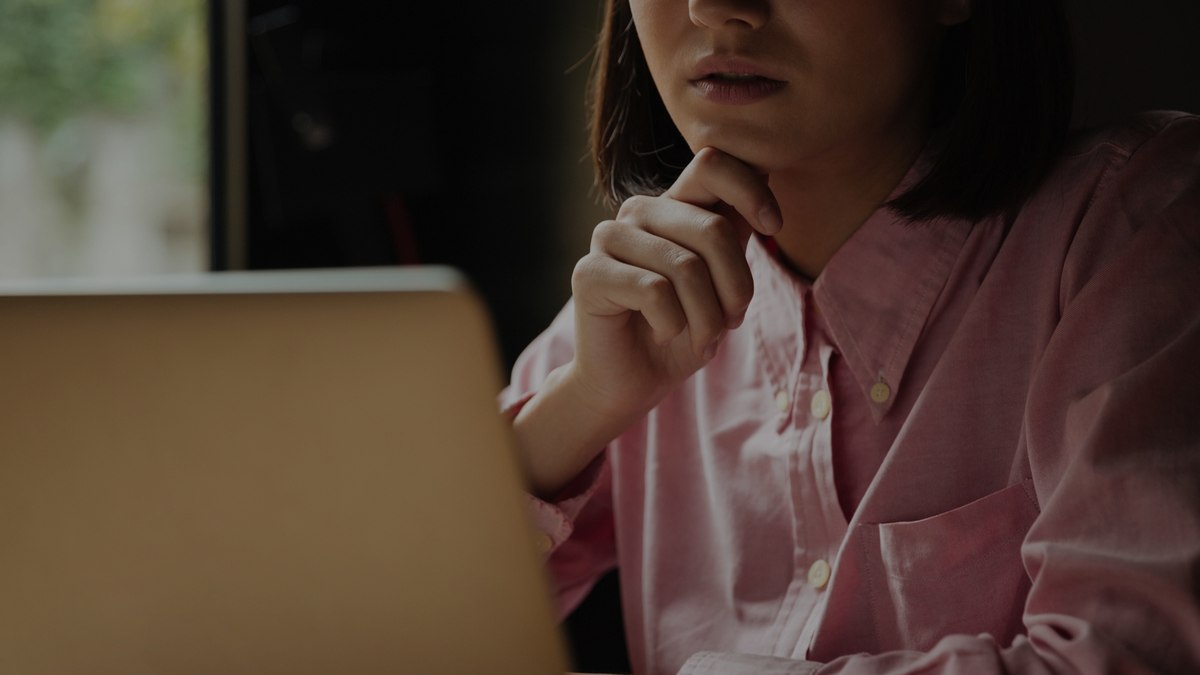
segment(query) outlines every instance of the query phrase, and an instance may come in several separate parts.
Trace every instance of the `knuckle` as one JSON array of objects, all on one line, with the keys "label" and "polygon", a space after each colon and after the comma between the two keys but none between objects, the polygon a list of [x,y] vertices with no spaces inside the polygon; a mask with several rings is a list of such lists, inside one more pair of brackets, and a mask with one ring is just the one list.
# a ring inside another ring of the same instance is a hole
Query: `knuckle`
[{"label": "knuckle", "polygon": [[653,198],[648,196],[639,194],[631,196],[624,201],[619,208],[617,218],[618,220],[633,217],[645,212],[650,202]]},{"label": "knuckle", "polygon": [[707,280],[708,276],[707,266],[701,257],[690,251],[685,251],[677,255],[673,265],[683,283],[693,284]]},{"label": "knuckle", "polygon": [[646,296],[651,304],[658,306],[669,302],[674,292],[672,285],[668,279],[658,274],[651,273],[642,276],[638,282],[640,292]]},{"label": "knuckle", "polygon": [[595,278],[597,271],[598,256],[589,253],[580,259],[573,268],[571,278],[571,283],[573,291],[577,292],[582,288],[586,288],[589,283]]},{"label": "knuckle", "polygon": [[678,302],[674,288],[670,281],[661,275],[653,274],[643,278],[640,283],[644,299],[643,304],[644,310],[656,317],[656,321],[661,327],[671,331],[682,330],[685,320],[679,310]]},{"label": "knuckle", "polygon": [[609,220],[600,222],[593,230],[592,238],[593,244],[603,244],[610,243],[614,238],[619,227],[615,221]]},{"label": "knuckle", "polygon": [[717,214],[710,214],[702,218],[698,226],[702,234],[707,238],[712,238],[722,240],[729,240],[737,238],[733,225],[728,218]]}]

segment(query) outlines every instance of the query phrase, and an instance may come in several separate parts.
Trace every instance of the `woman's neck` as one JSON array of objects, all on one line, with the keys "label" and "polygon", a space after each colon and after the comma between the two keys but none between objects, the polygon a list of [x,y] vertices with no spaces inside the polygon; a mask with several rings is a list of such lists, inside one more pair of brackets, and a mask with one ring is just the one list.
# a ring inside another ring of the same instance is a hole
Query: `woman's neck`
[{"label": "woman's neck", "polygon": [[924,144],[925,133],[894,134],[889,142],[863,144],[856,152],[813,161],[793,169],[770,173],[769,184],[781,207],[785,227],[775,236],[780,252],[788,264],[807,277],[815,280],[838,249],[889,197],[917,158]]}]

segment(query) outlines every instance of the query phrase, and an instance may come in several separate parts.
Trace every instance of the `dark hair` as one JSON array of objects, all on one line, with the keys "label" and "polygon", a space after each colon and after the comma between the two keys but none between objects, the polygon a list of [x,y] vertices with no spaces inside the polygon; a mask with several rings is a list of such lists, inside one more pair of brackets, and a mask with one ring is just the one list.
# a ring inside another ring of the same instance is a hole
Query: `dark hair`
[{"label": "dark hair", "polygon": [[[1061,0],[972,0],[971,19],[946,31],[935,75],[932,114],[934,152],[924,177],[888,205],[909,218],[959,217],[973,220],[1019,207],[1038,183],[1061,148],[1070,122],[1074,80],[1069,34]],[[672,183],[693,155],[669,117],[648,72],[627,0],[606,0],[604,21],[599,38],[592,84],[591,147],[597,184],[613,205],[634,194],[658,194]]]}]

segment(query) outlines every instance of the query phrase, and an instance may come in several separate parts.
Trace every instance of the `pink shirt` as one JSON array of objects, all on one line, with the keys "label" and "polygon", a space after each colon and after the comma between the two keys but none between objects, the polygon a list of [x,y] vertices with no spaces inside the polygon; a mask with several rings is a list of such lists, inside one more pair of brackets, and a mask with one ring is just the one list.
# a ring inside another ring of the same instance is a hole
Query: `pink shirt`
[{"label": "pink shirt", "polygon": [[[1016,217],[965,222],[908,223],[880,209],[841,248],[811,287],[786,271],[758,240],[746,252],[757,289],[744,326],[728,335],[717,357],[621,437],[554,504],[533,500],[538,525],[555,543],[548,562],[562,614],[572,611],[602,573],[619,564],[630,654],[636,673],[797,673],[1200,672],[1200,170],[1200,118],[1157,112],[1076,145]],[[570,305],[520,359],[501,402],[513,409],[535,391],[548,372],[573,356]]]}]

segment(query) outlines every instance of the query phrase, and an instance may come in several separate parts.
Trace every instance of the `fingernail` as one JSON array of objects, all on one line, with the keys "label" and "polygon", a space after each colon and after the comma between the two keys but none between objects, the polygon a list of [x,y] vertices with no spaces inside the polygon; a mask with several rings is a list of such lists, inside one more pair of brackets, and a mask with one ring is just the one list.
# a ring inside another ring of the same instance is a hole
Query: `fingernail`
[{"label": "fingernail", "polygon": [[771,204],[762,208],[759,213],[759,217],[760,225],[765,229],[767,234],[774,234],[780,231],[783,225],[782,216],[777,205]]},{"label": "fingernail", "polygon": [[741,326],[745,319],[746,314],[743,311],[741,314],[728,318],[727,325],[730,330],[736,329]]},{"label": "fingernail", "polygon": [[705,361],[709,361],[715,357],[719,344],[719,342],[714,342],[707,347],[703,353],[703,357]]}]

